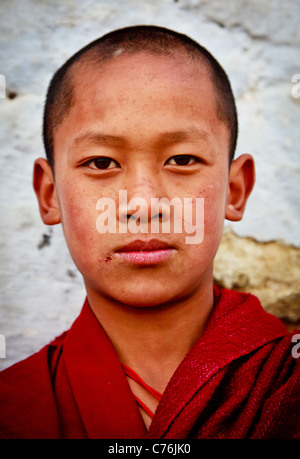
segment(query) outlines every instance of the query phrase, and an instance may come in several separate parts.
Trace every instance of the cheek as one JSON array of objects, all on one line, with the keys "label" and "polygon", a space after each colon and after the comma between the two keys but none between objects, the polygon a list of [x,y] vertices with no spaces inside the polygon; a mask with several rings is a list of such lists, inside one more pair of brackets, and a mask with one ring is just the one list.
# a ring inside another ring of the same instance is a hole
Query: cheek
[{"label": "cheek", "polygon": [[204,199],[204,236],[202,246],[204,247],[199,247],[199,250],[205,250],[205,253],[210,257],[214,256],[218,248],[220,240],[222,235],[224,223],[225,215],[226,187],[226,180],[216,180],[216,183],[212,185],[208,185],[197,193],[197,197],[200,197]]},{"label": "cheek", "polygon": [[213,225],[216,231],[219,225],[223,226],[225,215],[225,195],[224,188],[217,185],[211,185],[207,191],[205,195],[205,223],[210,229]]},{"label": "cheek", "polygon": [[96,202],[94,206],[94,200],[87,195],[77,191],[69,192],[73,188],[68,187],[68,189],[65,189],[63,194],[64,198],[60,204],[62,219],[62,224],[67,244],[73,258],[78,257],[78,253],[82,259],[84,258],[96,248],[96,242],[99,237],[99,234],[96,229]]},{"label": "cheek", "polygon": [[200,188],[195,186],[191,191],[191,195],[195,198],[204,198],[205,216],[206,223],[213,223],[214,219],[220,220],[218,219],[224,220],[225,214],[225,207],[227,186],[227,182],[226,177],[221,175],[209,180],[209,184],[205,185]]}]

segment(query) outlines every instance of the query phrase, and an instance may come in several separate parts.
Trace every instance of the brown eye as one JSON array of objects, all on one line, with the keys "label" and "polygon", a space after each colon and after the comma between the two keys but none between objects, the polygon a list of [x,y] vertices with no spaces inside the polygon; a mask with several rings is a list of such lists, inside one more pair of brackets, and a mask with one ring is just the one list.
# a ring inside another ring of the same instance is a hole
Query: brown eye
[{"label": "brown eye", "polygon": [[88,166],[93,169],[98,169],[102,170],[115,168],[116,167],[120,167],[118,163],[114,160],[108,157],[99,157],[89,161]]},{"label": "brown eye", "polygon": [[170,165],[185,166],[198,162],[197,158],[193,157],[195,156],[185,155],[176,155],[169,159],[166,163]]}]

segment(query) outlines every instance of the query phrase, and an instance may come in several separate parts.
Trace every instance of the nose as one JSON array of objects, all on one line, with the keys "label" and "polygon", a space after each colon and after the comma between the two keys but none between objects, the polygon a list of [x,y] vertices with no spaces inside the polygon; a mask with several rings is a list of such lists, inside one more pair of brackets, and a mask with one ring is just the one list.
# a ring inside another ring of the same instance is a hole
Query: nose
[{"label": "nose", "polygon": [[167,207],[161,199],[166,196],[164,187],[158,173],[153,171],[149,168],[143,167],[138,168],[127,177],[126,184],[124,183],[123,193],[119,192],[119,201],[118,216],[119,222],[127,225],[129,220],[134,221],[140,225],[142,231],[143,224],[145,227],[154,220],[163,221],[167,218],[169,218]]}]

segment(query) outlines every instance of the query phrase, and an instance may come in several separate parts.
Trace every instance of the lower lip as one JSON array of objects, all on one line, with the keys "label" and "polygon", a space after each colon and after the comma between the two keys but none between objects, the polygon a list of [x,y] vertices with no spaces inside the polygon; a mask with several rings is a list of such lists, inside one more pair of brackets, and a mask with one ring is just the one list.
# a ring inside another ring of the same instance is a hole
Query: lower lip
[{"label": "lower lip", "polygon": [[168,248],[170,249],[165,249],[146,251],[139,251],[121,252],[117,252],[116,255],[126,261],[134,264],[143,265],[153,265],[166,260],[171,256],[172,256],[176,249]]}]

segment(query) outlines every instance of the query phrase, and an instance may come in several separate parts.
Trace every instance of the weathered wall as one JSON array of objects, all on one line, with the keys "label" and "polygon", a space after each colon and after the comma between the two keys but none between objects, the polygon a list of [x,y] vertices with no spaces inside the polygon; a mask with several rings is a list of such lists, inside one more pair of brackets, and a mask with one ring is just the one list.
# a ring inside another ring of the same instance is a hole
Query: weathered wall
[{"label": "weathered wall", "polygon": [[230,77],[236,97],[240,120],[240,133],[237,154],[250,151],[256,159],[257,181],[243,221],[227,227],[215,264],[215,279],[223,285],[252,292],[259,295],[266,309],[291,321],[300,321],[299,253],[300,239],[299,205],[300,201],[300,164],[299,157],[300,131],[298,127],[300,112],[300,90],[297,86],[297,76],[300,72],[300,0],[234,0],[221,2],[216,0],[126,0],[63,0],[2,0],[0,4],[0,74],[5,76],[7,98],[0,98],[0,159],[1,181],[0,258],[1,290],[0,331],[6,338],[6,359],[0,359],[1,369],[32,353],[69,326],[79,311],[84,297],[82,281],[67,252],[60,227],[48,228],[41,223],[31,183],[32,165],[35,158],[43,155],[41,136],[41,120],[44,96],[51,75],[70,55],[87,43],[110,30],[128,25],[145,23],[166,26],[188,34],[209,49],[223,65]]},{"label": "weathered wall", "polygon": [[230,227],[226,227],[223,236],[219,250],[215,259],[215,268],[214,272],[215,280],[219,285],[241,291],[251,292],[259,297],[264,308],[269,312],[284,320],[287,326],[292,329],[300,325],[300,290],[299,286],[300,272],[300,249],[291,245],[287,245],[280,241],[261,242],[251,237],[239,236],[234,233]]}]

